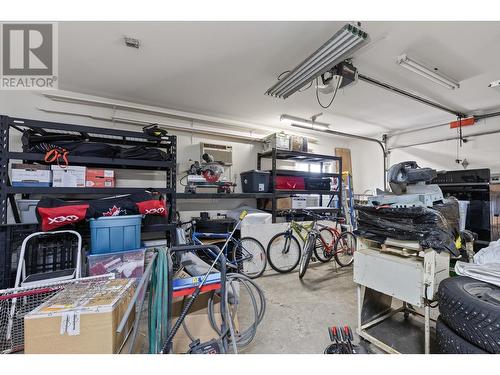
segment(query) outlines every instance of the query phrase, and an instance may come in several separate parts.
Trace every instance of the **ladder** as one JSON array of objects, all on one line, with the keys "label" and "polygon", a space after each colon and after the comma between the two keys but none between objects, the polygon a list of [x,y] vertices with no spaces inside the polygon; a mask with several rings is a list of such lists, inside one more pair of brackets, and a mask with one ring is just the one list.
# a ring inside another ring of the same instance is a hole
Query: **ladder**
[{"label": "ladder", "polygon": [[357,228],[356,216],[354,208],[354,202],[352,181],[352,177],[348,171],[342,172],[342,176],[344,191],[342,195],[342,204],[344,208],[344,212],[346,212],[346,220],[348,225],[353,229]]}]

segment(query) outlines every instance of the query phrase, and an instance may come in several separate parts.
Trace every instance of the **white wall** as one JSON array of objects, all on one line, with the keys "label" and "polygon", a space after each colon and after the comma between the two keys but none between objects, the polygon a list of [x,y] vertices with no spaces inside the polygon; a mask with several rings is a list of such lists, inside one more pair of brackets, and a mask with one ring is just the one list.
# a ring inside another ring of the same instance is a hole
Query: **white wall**
[{"label": "white wall", "polygon": [[[468,142],[459,149],[459,160],[466,158],[469,163],[468,169],[490,168],[492,173],[500,173],[500,133],[474,137],[473,134],[500,130],[500,117],[497,117],[478,121],[474,126],[463,127],[463,136],[471,135]],[[417,161],[421,167],[430,167],[439,170],[462,170],[463,166],[454,162],[457,157],[457,141],[455,140],[433,143],[425,145],[391,150],[388,159],[388,166],[404,161],[411,160]],[[361,194],[365,189],[373,191],[377,188],[383,188],[382,165],[383,161],[380,147],[374,143],[352,140],[350,144],[353,161],[353,168],[355,191]],[[423,130],[397,136],[389,137],[388,143],[389,149],[397,145],[405,145],[448,138],[457,137],[457,129],[450,129],[448,125],[431,129]],[[422,124],[423,127],[430,124]]]},{"label": "white wall", "polygon": [[353,178],[354,192],[360,194],[367,192],[375,193],[377,188],[383,189],[384,185],[384,174],[383,170],[384,166],[383,153],[381,148],[377,143],[361,140],[350,140],[351,155],[353,167]]},{"label": "white wall", "polygon": [[[145,121],[186,125],[187,121],[170,119],[135,112],[119,111],[103,107],[52,101],[38,92],[20,91],[0,91],[0,113],[16,117],[103,127],[133,130],[141,130],[140,126],[104,121],[100,119],[118,115]],[[333,155],[335,147],[351,148],[355,191],[360,192],[380,186],[382,165],[381,153],[377,145],[345,138],[323,136],[318,133],[308,134],[318,142],[311,144],[313,152]],[[236,140],[232,138],[226,138],[216,135],[205,135],[172,129],[169,133],[177,135],[178,149],[177,155],[178,165],[178,178],[188,168],[191,163],[188,159],[199,160],[199,143],[205,141],[232,145],[234,151],[233,156],[234,162],[227,177],[239,183],[239,176],[240,172],[256,168],[256,153],[262,149],[262,144],[257,141]],[[117,186],[160,187],[163,179],[163,175],[158,173],[118,170],[117,175],[118,179]],[[205,210],[215,205],[219,209],[230,209],[238,206],[242,203],[254,205],[255,200],[220,200],[208,202],[207,201],[178,201],[179,209],[184,210]],[[57,93],[93,99],[111,101],[110,99],[96,97],[70,92],[59,92]],[[17,135],[11,138],[11,146],[20,150],[20,139]],[[86,117],[77,115],[50,113],[41,109],[48,109],[53,111],[86,114]],[[281,130],[269,128],[268,134]],[[178,191],[183,191],[183,187],[178,183]],[[224,131],[225,127],[221,125],[217,129]],[[239,185],[236,191],[241,191]],[[127,103],[131,105],[138,105],[134,103]]]}]

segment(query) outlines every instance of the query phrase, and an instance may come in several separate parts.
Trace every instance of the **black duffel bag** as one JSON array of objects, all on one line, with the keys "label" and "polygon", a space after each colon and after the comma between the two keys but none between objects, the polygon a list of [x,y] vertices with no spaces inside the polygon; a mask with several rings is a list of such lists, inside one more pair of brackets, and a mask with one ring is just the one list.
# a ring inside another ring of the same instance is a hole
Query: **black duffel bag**
[{"label": "black duffel bag", "polygon": [[120,151],[122,147],[110,145],[105,143],[92,142],[86,141],[82,135],[69,135],[65,134],[49,133],[41,135],[30,129],[24,132],[22,137],[23,151],[35,153],[45,153],[53,149],[63,149],[73,156],[85,156],[109,158],[115,158]]},{"label": "black duffel bag", "polygon": [[125,159],[150,160],[156,161],[160,161],[169,160],[168,154],[160,149],[155,148],[151,148],[143,146],[137,146],[129,148],[121,148],[117,156],[118,158]]},{"label": "black duffel bag", "polygon": [[156,148],[143,146],[137,146],[128,148],[104,143],[87,141],[82,135],[76,134],[68,134],[48,133],[40,134],[31,129],[24,131],[22,138],[23,148],[23,152],[42,153],[46,153],[53,149],[66,150],[70,156],[84,156],[108,158],[114,158],[144,160],[160,161],[169,160],[168,154],[161,150]]}]

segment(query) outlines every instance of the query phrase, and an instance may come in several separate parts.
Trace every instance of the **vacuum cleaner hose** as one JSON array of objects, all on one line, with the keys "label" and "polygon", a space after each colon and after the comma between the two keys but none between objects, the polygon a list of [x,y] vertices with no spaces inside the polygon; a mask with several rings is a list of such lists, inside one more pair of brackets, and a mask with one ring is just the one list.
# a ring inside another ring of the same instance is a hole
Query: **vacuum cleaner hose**
[{"label": "vacuum cleaner hose", "polygon": [[[241,290],[240,286],[243,286],[250,298],[253,312],[253,323],[247,328],[237,333],[234,332],[234,323],[239,303],[228,304],[226,307],[227,314],[228,328],[227,332],[221,332],[215,320],[214,303],[213,295],[209,300],[208,307],[208,314],[211,326],[222,338],[229,334],[233,348],[233,352],[237,353],[237,347],[241,348],[250,344],[253,340],[256,334],[258,326],[263,319],[266,309],[266,302],[264,294],[261,288],[257,285],[255,281],[242,274],[236,273],[227,273],[227,280],[228,286],[226,289],[226,294],[231,287],[233,297],[238,295]],[[241,302],[241,294],[239,299]],[[225,301],[229,301],[227,297]]]},{"label": "vacuum cleaner hose", "polygon": [[[253,314],[253,323],[246,329],[236,334],[234,328],[234,321],[239,303],[227,304],[226,308],[227,316],[222,318],[226,320],[228,324],[227,332],[221,332],[220,325],[216,321],[214,305],[215,305],[215,291],[210,297],[208,303],[208,317],[212,327],[223,340],[228,335],[234,353],[237,353],[238,349],[246,346],[252,342],[256,334],[258,325],[260,324],[265,314],[266,308],[266,303],[264,294],[261,288],[251,279],[244,275],[237,273],[229,273],[227,276],[226,301],[228,301],[229,287],[232,291],[232,295],[236,300],[242,285],[250,298]],[[196,339],[189,330],[185,322],[183,321],[182,326],[188,337],[193,341]],[[241,301],[241,294],[239,298]]]}]

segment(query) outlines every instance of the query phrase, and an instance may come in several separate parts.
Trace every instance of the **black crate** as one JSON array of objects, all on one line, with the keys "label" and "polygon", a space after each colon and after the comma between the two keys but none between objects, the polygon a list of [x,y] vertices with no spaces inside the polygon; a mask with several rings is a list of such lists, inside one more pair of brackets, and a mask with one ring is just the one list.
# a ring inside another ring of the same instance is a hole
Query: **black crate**
[{"label": "black crate", "polygon": [[[25,257],[26,275],[63,270],[76,267],[78,244],[77,237],[70,233],[60,233],[60,234],[37,236],[28,241],[26,248]],[[21,247],[24,240],[27,236],[39,230],[38,224],[14,224],[10,225],[0,225],[0,289],[10,288],[14,286]]]},{"label": "black crate", "polygon": [[38,231],[38,224],[10,224],[6,225],[0,225],[0,289],[10,288],[14,286],[16,272],[17,268],[18,256],[23,240],[30,234]]}]

